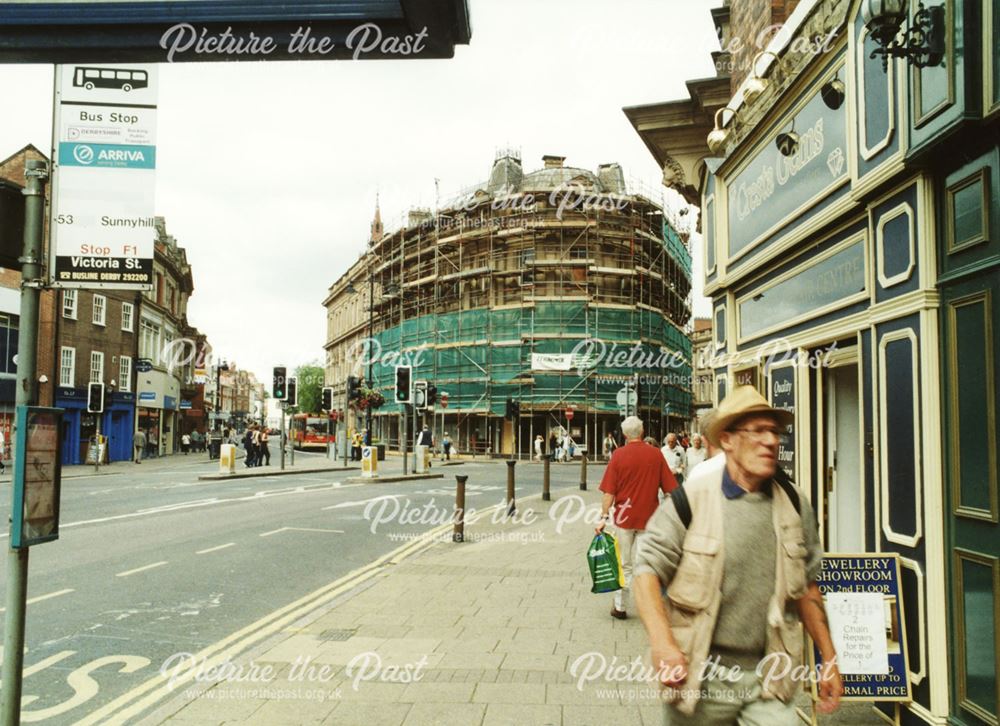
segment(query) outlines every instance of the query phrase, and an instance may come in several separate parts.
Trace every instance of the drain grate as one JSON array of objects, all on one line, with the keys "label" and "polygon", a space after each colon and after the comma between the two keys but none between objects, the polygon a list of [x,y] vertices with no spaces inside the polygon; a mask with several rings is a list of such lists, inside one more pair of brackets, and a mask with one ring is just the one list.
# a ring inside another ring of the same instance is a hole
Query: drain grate
[{"label": "drain grate", "polygon": [[351,638],[356,633],[356,629],[332,629],[321,632],[320,637],[322,641],[345,641]]}]

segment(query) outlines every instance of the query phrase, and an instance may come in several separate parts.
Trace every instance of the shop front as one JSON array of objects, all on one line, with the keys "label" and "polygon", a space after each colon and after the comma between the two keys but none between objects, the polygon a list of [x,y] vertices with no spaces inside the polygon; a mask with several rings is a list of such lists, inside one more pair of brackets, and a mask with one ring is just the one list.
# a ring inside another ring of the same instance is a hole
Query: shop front
[{"label": "shop front", "polygon": [[177,430],[177,424],[180,418],[178,410],[180,404],[178,380],[162,371],[152,370],[139,376],[137,407],[137,428],[143,431],[146,437],[147,445],[146,456],[169,455],[179,450],[179,434]]},{"label": "shop front", "polygon": [[[997,472],[997,364],[1000,342],[993,325],[1000,317],[1000,158],[997,127],[1000,98],[990,73],[983,77],[970,66],[981,50],[995,67],[995,38],[982,32],[978,12],[992,24],[998,3],[948,2],[947,48],[941,65],[921,68],[893,59],[885,70],[855,2],[827,51],[802,60],[778,46],[773,89],[754,105],[736,102],[736,118],[755,119],[728,139],[727,157],[708,160],[701,188],[707,295],[713,300],[715,401],[740,384],[752,385],[796,417],[790,439],[779,452],[780,464],[812,498],[827,553],[899,553],[905,624],[901,645],[907,654],[913,701],[898,708],[900,723],[998,724],[997,648],[1000,619],[1000,524]],[[805,10],[789,40],[812,29]],[[875,703],[890,722],[897,717],[895,704]]]},{"label": "shop front", "polygon": [[116,392],[107,394],[105,402],[105,411],[101,414],[87,412],[87,390],[83,388],[59,387],[56,391],[56,407],[64,408],[62,463],[68,465],[85,463],[88,449],[97,434],[99,424],[101,435],[107,437],[108,461],[130,461],[135,410],[135,396],[131,393]]}]

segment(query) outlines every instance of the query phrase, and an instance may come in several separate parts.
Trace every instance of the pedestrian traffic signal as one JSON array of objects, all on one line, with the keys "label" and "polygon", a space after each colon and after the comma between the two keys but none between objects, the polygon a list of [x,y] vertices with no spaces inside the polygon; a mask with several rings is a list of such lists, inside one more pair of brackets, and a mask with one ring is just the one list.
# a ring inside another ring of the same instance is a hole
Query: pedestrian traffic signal
[{"label": "pedestrian traffic signal", "polygon": [[295,406],[297,403],[297,378],[293,376],[287,379],[285,401],[288,406]]},{"label": "pedestrian traffic signal", "polygon": [[88,394],[88,400],[87,411],[91,413],[102,413],[104,410],[104,383],[89,383]]},{"label": "pedestrian traffic signal", "polygon": [[395,370],[396,379],[395,392],[395,401],[402,403],[408,403],[412,402],[412,368],[409,366],[397,366]]},{"label": "pedestrian traffic signal", "polygon": [[349,376],[347,380],[347,387],[348,401],[352,401],[361,397],[360,386],[360,379],[356,376]]},{"label": "pedestrian traffic signal", "polygon": [[432,406],[436,403],[438,396],[438,390],[435,384],[429,382],[427,386],[426,397],[426,406]]},{"label": "pedestrian traffic signal", "polygon": [[272,393],[274,399],[281,400],[285,400],[287,392],[286,381],[286,367],[273,367],[273,386]]},{"label": "pedestrian traffic signal", "polygon": [[416,408],[421,409],[426,408],[427,404],[427,381],[417,381],[414,383],[413,398],[413,402]]},{"label": "pedestrian traffic signal", "polygon": [[322,400],[321,409],[328,412],[332,412],[333,404],[333,389],[330,387],[324,387],[322,390]]}]

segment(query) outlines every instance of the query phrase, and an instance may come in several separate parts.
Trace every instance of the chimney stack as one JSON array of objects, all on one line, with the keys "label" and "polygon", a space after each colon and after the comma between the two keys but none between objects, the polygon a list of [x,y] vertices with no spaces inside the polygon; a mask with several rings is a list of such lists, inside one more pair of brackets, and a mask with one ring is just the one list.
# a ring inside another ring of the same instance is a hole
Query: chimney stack
[{"label": "chimney stack", "polygon": [[562,168],[566,157],[562,156],[546,155],[542,157],[545,168]]}]

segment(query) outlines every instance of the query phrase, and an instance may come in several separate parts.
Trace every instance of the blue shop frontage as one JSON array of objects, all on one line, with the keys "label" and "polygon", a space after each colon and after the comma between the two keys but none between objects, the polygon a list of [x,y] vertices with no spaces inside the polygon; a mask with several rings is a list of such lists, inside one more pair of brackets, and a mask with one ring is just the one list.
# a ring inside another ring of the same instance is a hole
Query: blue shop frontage
[{"label": "blue shop frontage", "polygon": [[102,414],[88,413],[87,408],[87,388],[58,387],[56,391],[55,406],[65,409],[63,420],[63,445],[62,464],[67,465],[86,463],[87,450],[91,440],[97,433],[98,417],[100,417],[100,432],[108,438],[108,455],[110,461],[131,461],[135,411],[135,397],[134,393],[114,392],[107,395],[105,410]]},{"label": "blue shop frontage", "polygon": [[[891,58],[884,69],[871,23],[867,27],[858,2],[801,2],[786,37],[775,42],[731,100],[720,127],[725,137],[705,164],[701,183],[706,295],[712,297],[716,402],[737,384],[748,383],[796,415],[790,441],[780,452],[781,465],[811,496],[827,553],[898,553],[905,624],[899,638],[908,658],[912,702],[874,704],[889,723],[1000,724],[1000,520],[997,431],[1000,292],[1000,75],[996,50],[1000,1],[952,0],[927,2],[941,30],[941,57],[925,66],[906,58]],[[833,33],[825,50],[798,51],[794,41]]]}]

